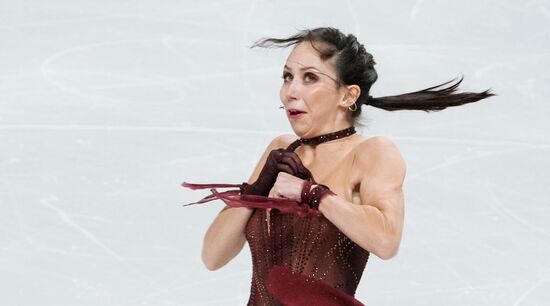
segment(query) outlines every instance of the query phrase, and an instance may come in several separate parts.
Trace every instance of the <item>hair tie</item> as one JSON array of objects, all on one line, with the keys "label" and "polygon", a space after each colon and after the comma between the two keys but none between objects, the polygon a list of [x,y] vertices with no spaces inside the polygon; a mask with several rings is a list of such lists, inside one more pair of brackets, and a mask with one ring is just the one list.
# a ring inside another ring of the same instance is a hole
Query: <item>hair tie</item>
[{"label": "hair tie", "polygon": [[375,98],[369,95],[367,99],[364,104],[366,105],[370,105],[370,103],[369,102]]}]

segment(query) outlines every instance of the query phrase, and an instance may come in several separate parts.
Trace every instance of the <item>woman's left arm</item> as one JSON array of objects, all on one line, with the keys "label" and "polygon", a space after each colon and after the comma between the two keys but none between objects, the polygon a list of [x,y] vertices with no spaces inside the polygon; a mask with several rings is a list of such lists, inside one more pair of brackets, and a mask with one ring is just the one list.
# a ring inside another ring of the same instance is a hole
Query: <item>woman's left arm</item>
[{"label": "woman's left arm", "polygon": [[406,165],[397,148],[390,139],[381,136],[377,136],[369,139],[360,145],[355,162],[363,174],[360,184],[360,199],[361,205],[356,205],[337,195],[327,195],[320,201],[319,208],[320,212],[353,241],[366,250],[385,260],[392,258],[397,254],[401,240],[404,221],[404,198],[402,187],[406,171]]}]

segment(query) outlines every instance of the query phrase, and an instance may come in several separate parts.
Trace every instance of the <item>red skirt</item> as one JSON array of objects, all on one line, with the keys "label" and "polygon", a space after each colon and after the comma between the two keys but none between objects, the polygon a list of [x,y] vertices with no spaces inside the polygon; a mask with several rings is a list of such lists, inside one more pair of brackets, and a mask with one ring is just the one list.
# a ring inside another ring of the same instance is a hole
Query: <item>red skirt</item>
[{"label": "red skirt", "polygon": [[319,280],[292,271],[284,267],[276,265],[272,269],[268,275],[266,281],[267,290],[282,303],[287,306],[301,306],[305,305],[326,306],[365,306],[361,302],[357,300],[352,296]]}]

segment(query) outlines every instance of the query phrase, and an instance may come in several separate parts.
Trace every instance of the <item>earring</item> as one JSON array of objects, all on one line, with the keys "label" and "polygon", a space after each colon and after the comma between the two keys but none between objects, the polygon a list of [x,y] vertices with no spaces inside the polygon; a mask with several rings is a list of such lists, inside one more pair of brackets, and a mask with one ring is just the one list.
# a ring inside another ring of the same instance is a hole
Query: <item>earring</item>
[{"label": "earring", "polygon": [[355,108],[350,107],[352,106],[348,107],[349,110],[353,112],[357,110],[357,105],[354,101],[353,106]]}]

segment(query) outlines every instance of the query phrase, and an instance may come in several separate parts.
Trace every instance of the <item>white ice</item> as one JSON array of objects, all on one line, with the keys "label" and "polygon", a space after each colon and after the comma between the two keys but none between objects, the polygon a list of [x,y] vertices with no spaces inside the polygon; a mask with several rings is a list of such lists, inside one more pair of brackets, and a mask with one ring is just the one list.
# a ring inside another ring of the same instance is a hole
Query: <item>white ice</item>
[{"label": "white ice", "polygon": [[370,93],[375,97],[398,94],[429,87],[464,75],[463,91],[481,91],[490,88],[499,95],[484,101],[435,113],[407,111],[391,112],[365,107],[362,136],[386,135],[395,141],[408,165],[405,183],[406,214],[404,235],[398,256],[388,261],[370,258],[356,296],[368,305],[550,305],[550,208],[549,204],[550,137],[549,121],[550,1],[239,1],[84,1],[1,1],[0,6],[0,305],[156,305],[245,305],[250,290],[251,262],[247,247],[229,264],[218,271],[207,271],[199,257],[204,232],[222,206],[221,202],[183,208],[181,204],[196,200],[208,193],[180,188],[181,181],[235,183],[246,180],[267,144],[276,135],[292,132],[284,115],[278,108],[282,66],[289,50],[248,49],[253,42],[265,36],[285,37],[305,28],[330,25],[357,36],[376,60],[379,79]]}]

